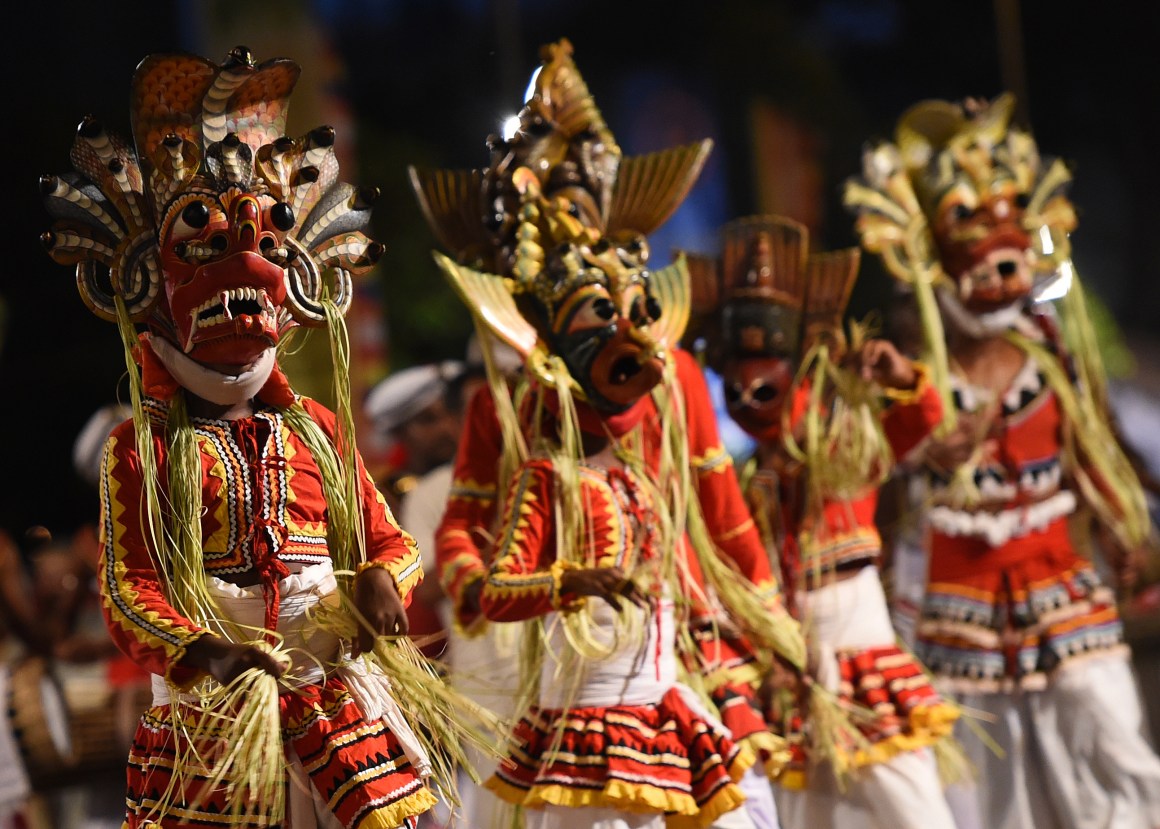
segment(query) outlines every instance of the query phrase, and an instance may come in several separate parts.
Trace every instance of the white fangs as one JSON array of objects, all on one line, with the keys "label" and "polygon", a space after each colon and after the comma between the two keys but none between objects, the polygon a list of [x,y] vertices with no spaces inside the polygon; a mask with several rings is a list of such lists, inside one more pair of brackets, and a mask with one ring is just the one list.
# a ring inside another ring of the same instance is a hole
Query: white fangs
[{"label": "white fangs", "polygon": [[[208,299],[190,312],[191,323],[188,336],[184,345],[184,353],[190,353],[194,346],[194,335],[198,330],[211,327],[231,321],[236,317],[230,308],[230,303],[242,300],[251,300],[256,302],[261,309],[259,315],[266,327],[273,328],[276,324],[276,307],[264,289],[252,287],[240,287],[221,291],[215,297]],[[220,309],[218,313],[203,318],[202,314],[215,309]]]}]

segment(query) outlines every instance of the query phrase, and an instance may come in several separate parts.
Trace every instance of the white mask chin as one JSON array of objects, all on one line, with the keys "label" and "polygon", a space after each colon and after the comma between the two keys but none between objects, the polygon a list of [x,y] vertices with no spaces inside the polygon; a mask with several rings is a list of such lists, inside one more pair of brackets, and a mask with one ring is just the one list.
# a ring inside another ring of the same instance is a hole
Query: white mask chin
[{"label": "white mask chin", "polygon": [[157,356],[176,381],[198,397],[220,405],[233,405],[253,398],[266,383],[276,363],[276,349],[272,346],[266,349],[257,360],[236,374],[224,374],[207,367],[191,359],[163,338],[150,336],[149,342]]},{"label": "white mask chin", "polygon": [[965,308],[952,290],[941,287],[936,293],[940,307],[945,317],[949,318],[955,329],[974,339],[981,339],[1001,334],[1016,327],[1024,312],[1024,300],[1020,299],[996,310],[983,313],[975,313]]}]

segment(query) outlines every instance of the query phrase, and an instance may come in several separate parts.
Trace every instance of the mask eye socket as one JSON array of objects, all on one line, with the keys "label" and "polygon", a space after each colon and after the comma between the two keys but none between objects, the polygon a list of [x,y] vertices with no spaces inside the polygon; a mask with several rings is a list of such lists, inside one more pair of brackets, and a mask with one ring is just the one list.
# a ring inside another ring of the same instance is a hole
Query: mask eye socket
[{"label": "mask eye socket", "polygon": [[637,297],[632,303],[630,317],[633,323],[638,326],[646,326],[658,320],[661,314],[661,307],[659,302],[655,297],[642,295]]},{"label": "mask eye socket", "polygon": [[224,223],[225,217],[219,204],[197,194],[188,194],[170,208],[171,223],[165,233],[171,242],[175,242],[206,238],[208,228],[215,228]]},{"label": "mask eye socket", "polygon": [[959,181],[954,184],[943,194],[938,203],[938,216],[944,225],[952,225],[968,221],[976,215],[980,205],[980,197],[976,189],[965,181]]},{"label": "mask eye socket", "polygon": [[967,205],[959,202],[952,207],[950,213],[952,220],[958,222],[962,222],[970,219],[974,215],[975,210]]},{"label": "mask eye socket", "polygon": [[572,294],[563,307],[559,309],[553,328],[558,333],[571,335],[608,329],[615,326],[620,315],[616,305],[607,291],[602,286],[591,285],[580,289]]},{"label": "mask eye socket", "polygon": [[763,383],[751,391],[751,396],[753,400],[759,403],[765,403],[772,402],[778,395],[778,390],[773,386],[767,383]]},{"label": "mask eye socket", "polygon": [[727,407],[731,409],[751,408],[765,405],[774,401],[779,397],[780,392],[777,386],[767,381],[762,381],[758,384],[744,387],[738,382],[723,385],[723,393]]}]

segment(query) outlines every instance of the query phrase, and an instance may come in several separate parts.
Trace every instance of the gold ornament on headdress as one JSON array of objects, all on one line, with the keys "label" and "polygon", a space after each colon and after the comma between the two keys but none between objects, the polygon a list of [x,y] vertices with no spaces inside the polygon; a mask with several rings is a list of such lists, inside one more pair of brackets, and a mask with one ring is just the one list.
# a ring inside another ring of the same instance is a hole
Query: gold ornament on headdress
[{"label": "gold ornament on headdress", "polygon": [[625,235],[650,235],[671,216],[690,191],[713,145],[710,139],[641,156],[624,157],[572,59],[572,46],[566,39],[541,48],[541,63],[529,88],[530,95],[518,117],[521,126],[508,141],[492,139],[496,148],[491,166],[483,170],[420,170],[412,166],[408,171],[422,210],[440,245],[462,264],[504,272],[510,264],[497,258],[507,241],[489,229],[489,222],[501,224],[518,217],[503,215],[495,200],[512,191],[512,175],[522,167],[530,170],[550,198],[553,172],[566,160],[573,141],[581,141],[593,151],[581,153],[590,167],[586,180],[577,185],[587,190],[596,204],[598,215],[582,215],[582,219],[592,229],[610,239]]},{"label": "gold ornament on headdress", "polygon": [[892,275],[911,286],[921,281],[936,285],[946,279],[930,229],[938,201],[950,188],[960,186],[985,194],[1000,180],[1014,181],[1017,192],[1027,197],[1022,224],[1036,242],[1042,240],[1041,229],[1046,228],[1052,242],[1042,254],[1048,263],[1058,263],[1067,256],[1067,236],[1076,225],[1074,209],[1064,192],[1071,175],[1060,160],[1041,160],[1033,137],[1009,124],[1015,100],[1007,93],[989,103],[971,101],[969,106],[934,100],[919,102],[900,117],[894,143],[881,142],[864,150],[862,176],[848,180],[843,201],[858,215],[856,226],[866,249],[879,254]]},{"label": "gold ornament on headdress", "polygon": [[879,255],[890,273],[913,289],[924,333],[925,357],[944,402],[944,431],[953,427],[955,419],[944,333],[934,292],[939,286],[954,287],[942,266],[932,228],[939,200],[953,188],[984,195],[1000,182],[1012,182],[1027,202],[1021,221],[1035,246],[1039,268],[1056,269],[1069,258],[1068,234],[1075,226],[1075,212],[1065,193],[1071,175],[1058,159],[1045,165],[1030,134],[1010,125],[1015,100],[1005,93],[989,103],[971,100],[964,105],[930,99],[914,105],[899,119],[894,143],[881,142],[864,150],[862,176],[846,181],[844,204],[857,214],[856,226],[864,248]]},{"label": "gold ornament on headdress", "polygon": [[[516,350],[524,359],[530,374],[545,385],[556,385],[562,365],[550,359],[551,351],[536,325],[523,314],[515,298],[528,294],[549,310],[584,284],[603,284],[614,297],[647,280],[647,291],[657,299],[664,311],[660,319],[643,328],[640,335],[648,339],[654,354],[678,344],[689,318],[691,304],[688,275],[683,256],[659,271],[648,271],[620,246],[610,244],[567,212],[567,206],[543,197],[536,176],[523,167],[512,175],[521,195],[520,223],[518,229],[517,257],[509,276],[484,272],[455,262],[449,257],[435,251],[434,258],[462,299],[489,331]],[[562,251],[549,268],[546,249]],[[565,378],[575,395],[583,395],[574,378]]]}]

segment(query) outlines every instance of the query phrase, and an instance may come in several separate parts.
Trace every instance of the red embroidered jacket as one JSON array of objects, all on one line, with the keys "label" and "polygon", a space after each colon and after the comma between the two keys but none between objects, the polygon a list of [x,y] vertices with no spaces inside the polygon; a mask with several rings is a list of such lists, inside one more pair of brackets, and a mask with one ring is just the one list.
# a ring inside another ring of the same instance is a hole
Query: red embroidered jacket
[{"label": "red embroidered jacket", "polygon": [[[569,607],[576,597],[558,595],[551,567],[556,558],[556,472],[550,461],[535,458],[521,465],[507,495],[501,536],[496,543],[493,566],[483,588],[480,600],[486,617],[499,621],[519,621]],[[626,572],[634,572],[642,562],[659,562],[654,524],[650,519],[654,506],[632,471],[579,466],[580,494],[587,523],[583,529],[581,559],[586,567],[620,567]],[[648,591],[657,585],[641,584]]]},{"label": "red embroidered jacket", "polygon": [[[267,592],[287,573],[287,563],[314,564],[329,559],[327,505],[319,468],[307,447],[274,408],[261,408],[251,417],[230,421],[192,420],[201,459],[203,564],[207,573],[227,577],[255,571]],[[207,631],[171,606],[153,560],[171,551],[152,549],[146,522],[141,466],[131,419],[115,428],[105,447],[101,501],[101,554],[99,578],[103,610],[111,636],[123,652],[149,672],[163,675],[179,685],[188,685],[198,678],[194,671],[178,665],[187,647]],[[405,603],[422,576],[418,550],[412,538],[398,526],[359,457],[362,516],[368,560],[384,561]],[[166,474],[165,404],[150,400],[148,405],[162,504],[169,498]],[[300,402],[331,439],[336,429],[333,413],[305,397]]]},{"label": "red embroidered jacket", "polygon": [[[875,521],[878,499],[878,488],[869,486],[858,496],[846,499],[825,499],[819,519],[798,516],[796,509],[783,504],[781,514],[784,537],[782,541],[783,573],[795,579],[801,568],[819,575],[860,562],[870,562],[881,553],[881,540]],[[912,451],[929,435],[942,419],[943,407],[937,390],[923,372],[913,393],[903,394],[888,407],[883,416],[882,427],[895,458],[902,459]],[[796,427],[804,418],[811,393],[808,383],[797,388],[791,404],[791,424]],[[750,485],[751,502],[756,503],[754,488],[769,485],[756,475]],[[778,502],[768,495],[761,503],[772,506]]]},{"label": "red embroidered jacket", "polygon": [[[497,528],[497,468],[503,444],[492,396],[486,387],[471,400],[455,464],[455,473],[446,511],[436,535],[436,560],[441,581],[452,602],[459,624],[468,628],[478,617],[464,610],[462,599],[466,586],[487,576],[489,561],[485,560]],[[678,387],[683,391],[690,462],[696,494],[710,534],[718,549],[774,603],[780,593],[767,553],[741,493],[731,460],[720,438],[708,388],[700,366],[689,352],[677,348],[673,353],[676,364]],[[650,408],[641,421],[641,442],[647,467],[654,472],[660,467],[661,445],[660,419],[651,397],[645,401]],[[693,580],[704,584],[694,557],[686,556]]]}]

